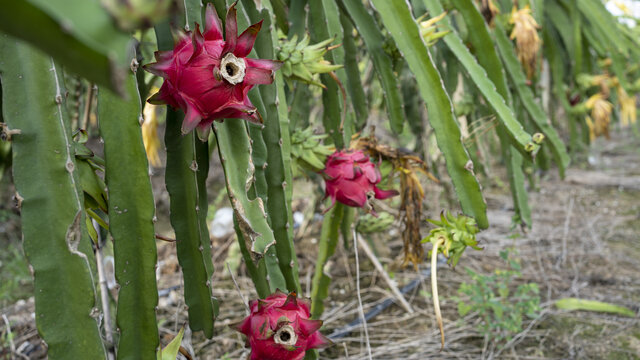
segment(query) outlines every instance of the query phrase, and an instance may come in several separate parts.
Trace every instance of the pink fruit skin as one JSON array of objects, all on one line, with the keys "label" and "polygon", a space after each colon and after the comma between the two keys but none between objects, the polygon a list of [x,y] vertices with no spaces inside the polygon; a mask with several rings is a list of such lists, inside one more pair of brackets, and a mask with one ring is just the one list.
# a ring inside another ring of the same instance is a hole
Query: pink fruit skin
[{"label": "pink fruit skin", "polygon": [[362,150],[344,150],[342,151],[337,151],[328,157],[323,173],[325,177],[325,183],[326,187],[325,194],[326,197],[331,197],[333,204],[336,200],[348,206],[357,207],[363,207],[368,210],[372,211],[369,201],[370,196],[379,199],[385,199],[399,194],[394,190],[384,190],[378,189],[376,185],[381,181],[381,175],[375,164],[371,162],[369,157]]},{"label": "pink fruit skin", "polygon": [[[263,300],[255,300],[250,303],[250,315],[234,327],[236,330],[247,336],[247,344],[251,349],[250,360],[300,360],[304,358],[307,350],[329,346],[333,343],[317,330],[322,326],[322,320],[310,320],[310,301],[306,299],[298,299],[295,293],[287,294],[277,291]],[[281,341],[275,337],[288,340],[288,344]],[[283,338],[283,330],[288,332]],[[294,335],[289,331],[293,331]]]},{"label": "pink fruit skin", "polygon": [[[246,58],[252,49],[257,35],[263,22],[257,23],[249,27],[238,37],[237,32],[236,9],[234,4],[227,10],[225,30],[227,39],[223,39],[221,23],[213,5],[209,2],[206,9],[206,24],[204,34],[197,23],[195,31],[180,34],[180,38],[173,51],[155,52],[156,62],[143,67],[148,71],[165,79],[159,92],[148,101],[155,104],[165,104],[184,110],[185,116],[182,126],[182,133],[188,133],[197,127],[199,132],[208,133],[210,126],[215,120],[227,118],[240,118],[256,123],[263,122],[247,95],[250,89],[257,84],[269,84],[273,82],[273,72],[282,65],[279,61]],[[227,54],[232,54],[240,64],[244,64],[244,75],[240,82],[232,85],[221,73],[220,65]]]}]

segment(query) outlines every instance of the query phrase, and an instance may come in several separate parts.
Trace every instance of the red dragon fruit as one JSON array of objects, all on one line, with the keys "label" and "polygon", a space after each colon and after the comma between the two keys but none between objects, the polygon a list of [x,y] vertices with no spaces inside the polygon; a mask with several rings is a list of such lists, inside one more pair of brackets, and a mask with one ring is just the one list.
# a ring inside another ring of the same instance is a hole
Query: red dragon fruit
[{"label": "red dragon fruit", "polygon": [[279,61],[246,58],[253,47],[257,35],[263,22],[257,23],[249,27],[238,37],[237,32],[236,11],[235,4],[228,9],[225,28],[226,38],[223,38],[220,20],[213,6],[210,2],[206,9],[206,26],[203,34],[197,24],[194,32],[182,33],[173,51],[155,52],[156,62],[145,66],[146,70],[165,79],[161,89],[148,102],[156,104],[167,104],[173,107],[182,109],[185,113],[181,131],[186,134],[197,127],[200,137],[207,135],[213,121],[226,118],[240,118],[256,123],[263,123],[261,118],[247,96],[250,89],[256,84],[270,84],[273,80],[273,72],[281,66]]},{"label": "red dragon fruit", "polygon": [[381,176],[379,171],[375,164],[371,162],[369,157],[361,150],[344,150],[342,151],[337,151],[328,157],[323,173],[326,187],[325,197],[331,197],[333,206],[336,200],[346,205],[354,207],[361,207],[375,215],[369,200],[375,197],[377,199],[385,199],[397,195],[398,191],[392,190],[384,191],[375,186],[381,181]]},{"label": "red dragon fruit", "polygon": [[245,319],[235,326],[236,330],[247,336],[247,346],[251,348],[250,360],[300,360],[304,358],[307,350],[329,346],[333,343],[317,330],[322,326],[322,320],[310,320],[310,301],[306,299],[298,299],[295,292],[288,295],[280,291],[277,291],[263,300],[255,300],[250,303],[251,313]]}]

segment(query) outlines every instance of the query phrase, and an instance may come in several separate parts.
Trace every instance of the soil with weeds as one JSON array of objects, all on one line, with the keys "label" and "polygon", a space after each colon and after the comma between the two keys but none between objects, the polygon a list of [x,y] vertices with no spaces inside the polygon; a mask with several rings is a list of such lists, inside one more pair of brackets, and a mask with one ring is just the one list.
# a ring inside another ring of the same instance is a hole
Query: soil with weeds
[{"label": "soil with weeds", "polygon": [[[424,276],[423,269],[401,268],[402,241],[398,229],[367,237],[378,257],[400,288],[416,280],[419,285],[405,295],[414,313],[393,304],[367,322],[373,359],[511,359],[640,359],[640,318],[592,312],[570,312],[559,310],[554,306],[555,300],[568,297],[603,301],[628,307],[638,314],[640,301],[640,152],[638,138],[618,132],[611,141],[596,141],[584,165],[573,165],[562,182],[555,173],[542,175],[536,190],[530,193],[534,227],[526,232],[512,229],[511,197],[503,188],[485,183],[485,195],[489,208],[490,229],[479,234],[483,251],[466,250],[456,270],[443,265],[438,271],[440,299],[446,336],[446,346],[440,352],[440,338],[433,312],[429,278]],[[511,282],[513,288],[522,283],[533,282],[539,284],[541,310],[537,318],[525,320],[522,331],[513,335],[510,341],[494,343],[477,332],[478,325],[483,321],[473,309],[464,317],[459,317],[456,298],[460,284],[472,280],[463,268],[467,267],[480,274],[488,274],[506,266],[498,253],[514,246],[522,266],[522,276]],[[201,359],[245,359],[248,353],[242,336],[227,326],[245,316],[245,307],[224,264],[234,237],[213,238],[213,254],[215,267],[214,294],[220,302],[220,314],[216,322],[213,340],[187,332],[183,346]],[[331,334],[358,318],[353,244],[345,248],[341,245],[329,264],[333,281],[325,308],[323,333]],[[46,350],[35,330],[32,297],[4,306],[0,320],[0,359],[11,358],[36,359],[45,358]],[[185,305],[182,299],[181,275],[173,243],[158,242],[160,299],[158,317],[162,345],[168,343],[187,320]],[[296,229],[296,239],[303,295],[308,295],[315,259],[320,223],[317,216]],[[359,252],[361,293],[365,313],[393,296],[388,286],[364,253]],[[345,336],[334,339],[336,345],[320,352],[320,359],[369,359],[361,325]],[[307,219],[312,219],[317,208],[306,195],[317,190],[310,185],[296,187],[295,209],[304,213]],[[11,232],[0,235],[2,248],[17,243],[19,218],[4,214],[2,228]],[[256,297],[251,282],[240,265],[235,276],[244,300]],[[434,195],[429,195],[427,216],[436,217],[441,209],[433,205],[446,203]],[[159,220],[166,219],[167,197],[157,196]],[[154,177],[154,186],[160,193],[164,188],[161,172]],[[10,187],[4,180],[2,202],[8,204]],[[4,279],[11,272],[3,258],[0,270]],[[215,188],[221,188],[219,174],[211,179]],[[430,194],[440,194],[442,189],[432,184]],[[170,231],[170,227],[161,225],[157,231]],[[423,235],[429,230],[425,223]]]}]

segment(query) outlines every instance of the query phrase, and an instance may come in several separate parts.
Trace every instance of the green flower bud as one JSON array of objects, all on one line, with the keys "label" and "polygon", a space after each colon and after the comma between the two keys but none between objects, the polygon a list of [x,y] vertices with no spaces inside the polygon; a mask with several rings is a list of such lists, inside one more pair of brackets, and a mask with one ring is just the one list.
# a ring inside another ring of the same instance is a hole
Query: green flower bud
[{"label": "green flower bud", "polygon": [[317,172],[324,169],[325,162],[327,156],[333,153],[334,149],[330,146],[323,145],[322,140],[329,136],[326,134],[315,135],[311,127],[302,130],[296,129],[291,136],[291,149],[292,159],[295,165],[293,168],[294,175],[308,171]]},{"label": "green flower bud", "polygon": [[533,141],[537,144],[541,144],[543,141],[545,137],[542,133],[535,133],[532,137]]},{"label": "green flower bud", "polygon": [[528,152],[532,152],[536,151],[539,147],[538,143],[530,142],[525,145],[525,151]]},{"label": "green flower bud", "polygon": [[296,34],[288,41],[285,35],[280,34],[280,46],[277,57],[283,64],[281,70],[284,76],[289,80],[298,80],[313,85],[324,87],[317,79],[317,74],[328,73],[340,69],[343,65],[335,65],[324,59],[326,52],[336,47],[328,45],[335,39],[328,39],[312,45],[309,45],[310,40],[307,34],[298,43],[298,38]]},{"label": "green flower bud", "polygon": [[424,16],[418,19],[419,24],[420,28],[420,33],[424,40],[427,46],[431,46],[435,44],[438,40],[446,35],[450,32],[449,30],[443,31],[437,31],[437,22],[444,18],[448,13],[444,12],[437,16],[427,20],[423,21]]}]

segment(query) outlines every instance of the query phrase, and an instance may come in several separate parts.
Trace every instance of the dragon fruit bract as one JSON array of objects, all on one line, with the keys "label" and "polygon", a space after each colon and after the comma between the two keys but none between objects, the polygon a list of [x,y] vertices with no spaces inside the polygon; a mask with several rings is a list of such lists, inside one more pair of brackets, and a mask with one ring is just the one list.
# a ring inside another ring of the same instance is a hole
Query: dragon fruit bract
[{"label": "dragon fruit bract", "polygon": [[281,291],[277,291],[263,300],[255,300],[250,303],[251,314],[236,326],[236,330],[247,336],[247,344],[251,349],[250,360],[300,360],[304,358],[307,350],[317,348],[326,347],[333,343],[318,331],[322,324],[321,320],[310,320],[310,301],[305,299],[298,299],[295,293],[287,295]]},{"label": "dragon fruit bract", "polygon": [[257,35],[263,22],[257,23],[249,27],[239,37],[237,33],[236,10],[234,4],[228,9],[225,28],[226,39],[223,38],[220,20],[212,4],[208,3],[206,10],[206,25],[204,33],[201,33],[198,23],[194,32],[181,33],[181,37],[172,51],[155,52],[156,63],[146,65],[145,69],[165,79],[160,91],[148,101],[157,104],[167,104],[185,111],[185,117],[182,126],[182,133],[188,133],[197,127],[201,136],[207,134],[213,121],[225,118],[240,118],[256,123],[263,123],[261,118],[247,96],[250,89],[256,84],[270,84],[273,80],[273,72],[281,66],[279,61],[246,58],[252,49]]},{"label": "dragon fruit bract", "polygon": [[362,207],[376,215],[369,202],[373,197],[379,199],[385,199],[399,194],[394,190],[384,190],[378,189],[376,185],[381,181],[381,175],[375,164],[371,162],[368,156],[362,150],[345,150],[341,151],[337,151],[328,157],[323,173],[325,176],[326,196],[331,198],[334,205],[336,200],[346,205],[354,207]]}]

